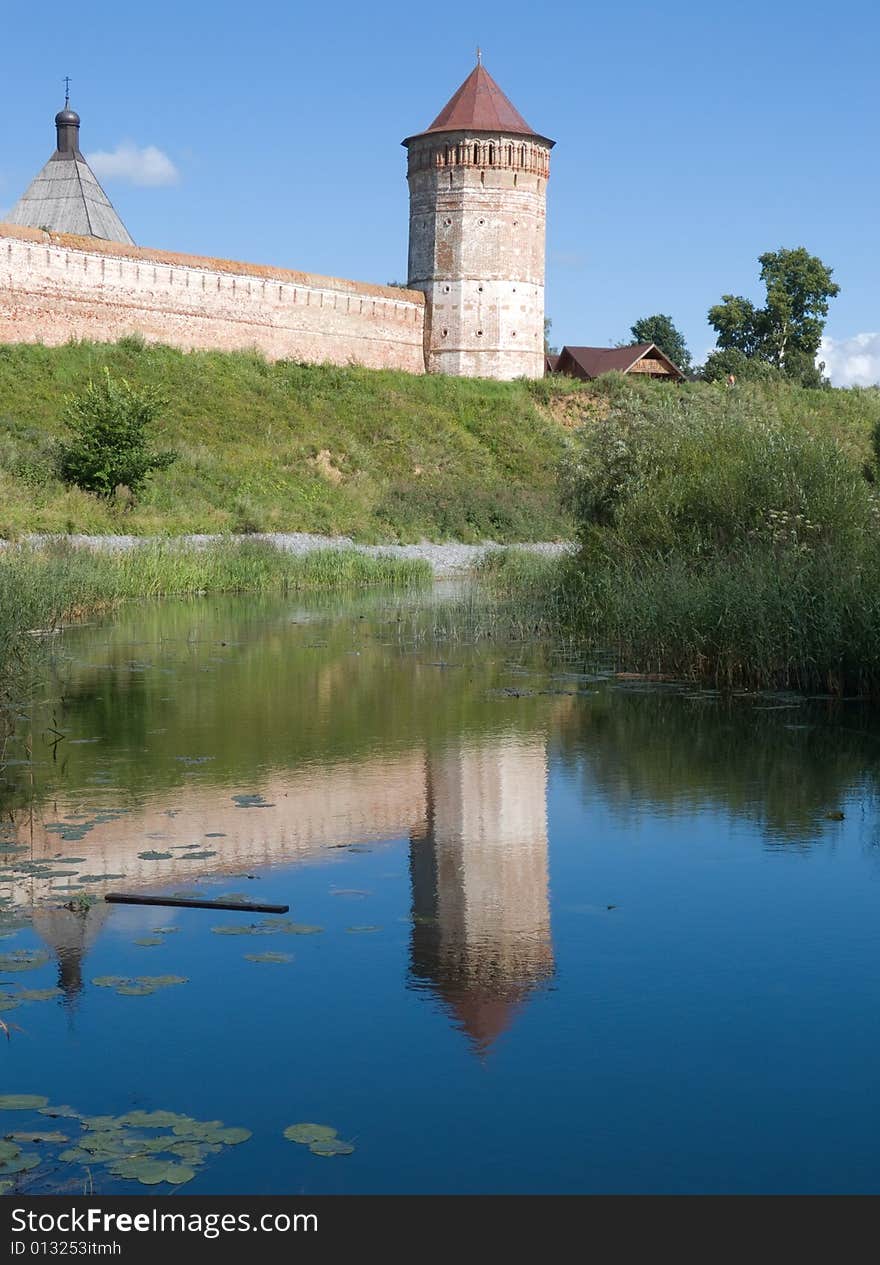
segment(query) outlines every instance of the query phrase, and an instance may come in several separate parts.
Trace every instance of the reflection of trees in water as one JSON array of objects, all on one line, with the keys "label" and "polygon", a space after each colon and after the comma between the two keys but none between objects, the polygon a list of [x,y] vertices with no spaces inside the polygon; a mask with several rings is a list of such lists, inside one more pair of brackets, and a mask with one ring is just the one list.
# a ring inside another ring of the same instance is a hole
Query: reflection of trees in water
[{"label": "reflection of trees in water", "polygon": [[619,815],[649,813],[657,808],[681,809],[713,807],[756,823],[779,842],[806,842],[821,835],[826,812],[838,810],[844,798],[855,789],[874,797],[877,792],[876,772],[880,758],[880,718],[858,705],[814,702],[780,710],[781,702],[687,698],[675,692],[613,690],[562,716],[556,732],[559,757],[568,767],[578,770],[590,792],[598,791]]},{"label": "reflection of trees in water", "polygon": [[[536,697],[501,706],[490,694],[501,684],[505,669],[493,647],[403,646],[398,635],[398,606],[388,597],[377,613],[375,596],[371,605],[354,602],[342,612],[326,605],[243,598],[127,606],[110,625],[74,632],[64,649],[73,659],[58,710],[58,725],[72,736],[101,739],[93,745],[60,744],[66,780],[79,786],[111,760],[114,780],[135,794],[182,785],[193,775],[186,757],[211,756],[197,771],[202,783],[247,782],[272,769],[294,768],[317,761],[355,760],[377,752],[410,751],[447,738],[513,730],[525,733],[539,726],[555,700]],[[42,772],[42,792],[58,789],[57,769]],[[464,667],[442,668],[432,662],[447,659],[462,662]]]}]

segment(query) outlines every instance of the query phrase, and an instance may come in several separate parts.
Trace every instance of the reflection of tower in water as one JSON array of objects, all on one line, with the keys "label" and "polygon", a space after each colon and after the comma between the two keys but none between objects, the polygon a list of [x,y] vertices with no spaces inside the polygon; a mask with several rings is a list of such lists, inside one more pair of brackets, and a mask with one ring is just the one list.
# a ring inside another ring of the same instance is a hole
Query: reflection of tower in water
[{"label": "reflection of tower in water", "polygon": [[73,1003],[83,988],[82,965],[87,952],[97,938],[108,912],[108,907],[102,903],[78,910],[67,908],[37,908],[33,914],[33,927],[45,944],[56,956],[58,967],[58,986],[62,991],[66,1002]]},{"label": "reflection of tower in water", "polygon": [[507,738],[427,757],[428,814],[425,833],[412,835],[410,860],[413,908],[410,974],[440,997],[479,1050],[485,1051],[510,1022],[528,995],[554,973],[548,892],[546,793],[547,768],[544,744],[520,744]]}]

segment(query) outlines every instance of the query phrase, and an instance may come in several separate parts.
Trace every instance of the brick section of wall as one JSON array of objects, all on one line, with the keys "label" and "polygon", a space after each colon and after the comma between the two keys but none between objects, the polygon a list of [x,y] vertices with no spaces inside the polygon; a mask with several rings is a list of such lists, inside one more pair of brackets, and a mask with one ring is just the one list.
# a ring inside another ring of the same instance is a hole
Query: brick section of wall
[{"label": "brick section of wall", "polygon": [[41,342],[54,346],[72,338],[110,342],[136,332],[147,339],[186,349],[234,350],[256,348],[269,358],[399,369],[414,373],[424,373],[425,298],[421,293],[262,266],[146,249],[0,224],[0,343]]},{"label": "brick section of wall", "polygon": [[428,368],[433,372],[504,379],[543,376],[546,189],[550,164],[550,143],[539,137],[451,132],[419,136],[408,141],[410,206],[409,286],[423,291],[427,298],[426,349]]}]

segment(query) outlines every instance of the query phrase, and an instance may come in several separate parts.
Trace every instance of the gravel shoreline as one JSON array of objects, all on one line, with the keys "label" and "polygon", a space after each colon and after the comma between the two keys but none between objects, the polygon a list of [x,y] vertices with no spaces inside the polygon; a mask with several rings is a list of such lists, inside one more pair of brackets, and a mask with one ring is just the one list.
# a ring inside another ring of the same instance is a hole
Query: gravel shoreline
[{"label": "gravel shoreline", "polygon": [[[25,537],[23,543],[37,546],[62,540],[75,547],[111,551],[127,551],[158,540],[198,547],[205,547],[224,540],[268,542],[285,551],[301,555],[320,549],[353,549],[370,556],[383,556],[427,561],[432,567],[436,578],[461,576],[488,552],[509,547],[489,541],[478,544],[449,543],[439,544],[427,542],[405,545],[370,545],[358,544],[348,537],[335,537],[301,533],[256,533],[245,535],[189,535],[174,537],[115,535],[100,536],[75,534],[61,536],[39,535]],[[546,556],[557,556],[576,548],[572,542],[541,542],[517,544],[511,547]],[[7,547],[10,542],[3,541],[0,547]]]}]

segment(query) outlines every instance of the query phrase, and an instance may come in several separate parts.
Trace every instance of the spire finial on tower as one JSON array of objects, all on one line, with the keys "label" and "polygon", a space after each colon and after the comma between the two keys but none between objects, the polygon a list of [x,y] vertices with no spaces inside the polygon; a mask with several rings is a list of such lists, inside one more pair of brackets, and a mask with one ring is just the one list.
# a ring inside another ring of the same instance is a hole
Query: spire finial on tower
[{"label": "spire finial on tower", "polygon": [[477,65],[480,66],[482,65],[482,51],[480,46],[477,46],[476,52],[477,60]]},{"label": "spire finial on tower", "polygon": [[79,137],[80,119],[78,114],[70,108],[69,94],[70,76],[65,76],[62,81],[65,87],[65,105],[55,116],[55,120],[57,135],[57,152],[62,155],[75,156],[79,151]]}]

